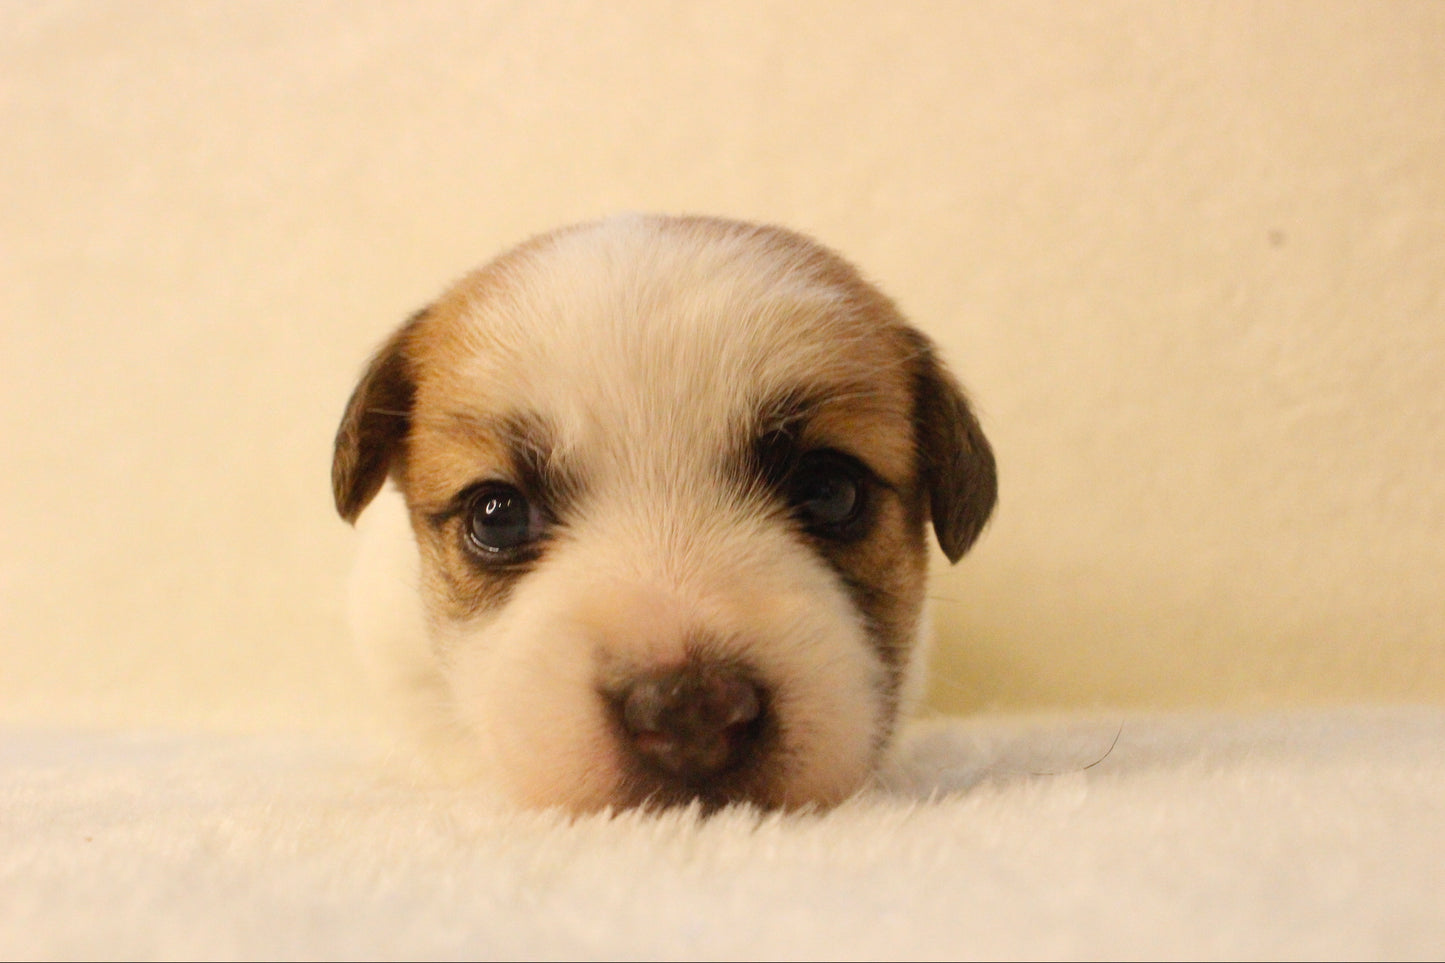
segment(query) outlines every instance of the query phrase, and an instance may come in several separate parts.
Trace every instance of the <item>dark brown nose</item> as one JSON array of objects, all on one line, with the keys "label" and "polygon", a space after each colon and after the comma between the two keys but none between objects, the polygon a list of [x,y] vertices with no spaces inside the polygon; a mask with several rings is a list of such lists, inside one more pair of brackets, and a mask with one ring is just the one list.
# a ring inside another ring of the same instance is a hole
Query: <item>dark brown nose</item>
[{"label": "dark brown nose", "polygon": [[643,764],[685,784],[695,784],[742,765],[755,750],[766,711],[764,693],[742,670],[733,667],[703,664],[637,678],[624,688],[617,704],[622,726],[637,756]]}]

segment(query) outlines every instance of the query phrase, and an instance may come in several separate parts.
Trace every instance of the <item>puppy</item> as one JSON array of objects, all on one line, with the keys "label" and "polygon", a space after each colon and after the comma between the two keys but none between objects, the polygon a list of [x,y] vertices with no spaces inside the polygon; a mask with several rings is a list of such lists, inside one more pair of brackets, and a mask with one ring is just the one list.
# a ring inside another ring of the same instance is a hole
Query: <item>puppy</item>
[{"label": "puppy", "polygon": [[951,562],[967,551],[991,514],[997,490],[993,453],[959,387],[893,304],[834,252],[784,229],[702,217],[627,216],[562,229],[526,242],[466,277],[395,332],[371,361],[347,405],[335,442],[332,488],[340,515],[366,529],[353,595],[353,621],[364,648],[380,656],[451,755],[522,804],[584,810],[697,802],[705,811],[734,801],[784,809],[835,804],[863,786],[886,749],[918,679],[929,525]]}]

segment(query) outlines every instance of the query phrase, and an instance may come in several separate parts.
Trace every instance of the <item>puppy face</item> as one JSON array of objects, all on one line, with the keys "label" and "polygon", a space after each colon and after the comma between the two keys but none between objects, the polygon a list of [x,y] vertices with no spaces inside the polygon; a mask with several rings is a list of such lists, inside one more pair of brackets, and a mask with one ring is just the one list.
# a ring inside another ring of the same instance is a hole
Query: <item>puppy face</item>
[{"label": "puppy face", "polygon": [[891,738],[918,636],[930,524],[951,561],[966,552],[990,514],[996,496],[993,454],[957,386],[936,362],[930,344],[842,259],[805,238],[779,229],[703,218],[626,217],[565,229],[530,241],[470,275],[398,331],[376,356],[351,399],[337,437],[332,482],[339,512],[353,522],[390,476],[403,497],[415,542],[422,647],[414,675],[431,678],[463,753],[518,801],[578,809],[700,801],[706,808],[740,800],[772,808],[834,803],[860,788]]}]

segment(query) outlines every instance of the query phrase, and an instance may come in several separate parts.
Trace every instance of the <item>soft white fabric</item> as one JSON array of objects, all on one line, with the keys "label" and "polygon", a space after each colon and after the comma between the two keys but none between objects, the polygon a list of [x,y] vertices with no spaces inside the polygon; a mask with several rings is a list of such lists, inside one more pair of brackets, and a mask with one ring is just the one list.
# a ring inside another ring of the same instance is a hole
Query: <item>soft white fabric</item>
[{"label": "soft white fabric", "polygon": [[700,958],[704,959],[1072,957],[1079,958],[1442,958],[1445,946],[1445,709],[1373,708],[1273,714],[938,721],[913,732],[883,786],[825,815],[778,816],[731,809],[706,820],[691,812],[582,818],[509,811],[488,803],[476,789],[422,784],[378,759],[364,746],[304,738],[12,731],[0,737],[0,956],[8,958]]}]

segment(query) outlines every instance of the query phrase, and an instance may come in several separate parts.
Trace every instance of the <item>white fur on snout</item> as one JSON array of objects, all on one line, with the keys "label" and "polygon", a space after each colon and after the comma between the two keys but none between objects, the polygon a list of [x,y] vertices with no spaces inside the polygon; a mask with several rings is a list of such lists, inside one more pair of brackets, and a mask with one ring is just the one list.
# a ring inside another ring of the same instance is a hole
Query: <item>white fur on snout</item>
[{"label": "white fur on snout", "polygon": [[831,572],[776,522],[724,520],[695,529],[685,538],[667,537],[638,517],[628,522],[613,511],[596,525],[584,521],[556,543],[538,566],[519,582],[497,616],[482,618],[476,626],[456,625],[447,633],[453,710],[487,751],[497,779],[522,801],[556,803],[587,810],[613,803],[628,765],[610,704],[600,691],[630,674],[675,668],[690,658],[743,664],[766,692],[778,736],[769,756],[758,762],[780,805],[836,801],[858,788],[875,761],[875,739],[882,713],[881,666],[846,595]]}]

